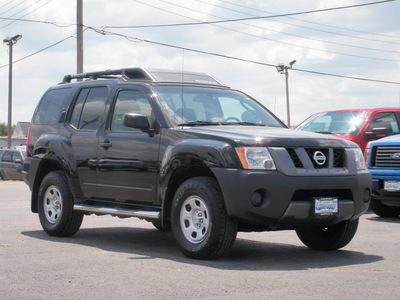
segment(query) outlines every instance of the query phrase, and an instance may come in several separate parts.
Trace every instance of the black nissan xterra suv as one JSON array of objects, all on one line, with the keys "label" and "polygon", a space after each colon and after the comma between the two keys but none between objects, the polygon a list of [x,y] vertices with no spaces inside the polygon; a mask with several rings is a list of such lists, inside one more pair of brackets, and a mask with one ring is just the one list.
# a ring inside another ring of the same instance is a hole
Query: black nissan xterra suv
[{"label": "black nissan xterra suv", "polygon": [[[359,217],[368,209],[371,191],[371,177],[364,163],[363,155],[356,144],[329,136],[291,130],[259,103],[245,94],[229,88],[208,74],[131,68],[65,76],[62,83],[47,90],[40,101],[32,119],[23,173],[24,179],[32,191],[31,210],[38,214],[43,229],[51,236],[69,236],[77,232],[85,214],[110,215],[121,217],[137,217],[152,222],[159,230],[171,230],[181,251],[187,256],[202,259],[217,258],[227,253],[234,243],[238,231],[295,230],[301,241],[311,249],[332,250],[346,246],[356,233]],[[75,83],[70,82],[74,79],[86,79]]]}]

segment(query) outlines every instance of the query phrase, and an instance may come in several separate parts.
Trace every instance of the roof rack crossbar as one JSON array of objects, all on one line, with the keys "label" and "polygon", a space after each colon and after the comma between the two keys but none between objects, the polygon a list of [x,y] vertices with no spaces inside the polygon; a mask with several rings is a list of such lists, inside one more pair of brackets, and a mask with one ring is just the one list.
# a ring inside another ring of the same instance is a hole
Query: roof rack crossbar
[{"label": "roof rack crossbar", "polygon": [[[98,77],[109,76],[113,76],[120,75],[127,78],[132,78],[131,75],[132,74],[135,73],[135,77],[139,79],[153,81],[154,79],[144,70],[140,68],[129,68],[127,69],[122,69],[108,70],[92,72],[85,73],[73,74],[65,75],[63,79],[62,83],[69,83],[74,79],[97,79]],[[126,74],[126,72],[130,74],[128,77]]]},{"label": "roof rack crossbar", "polygon": [[203,85],[224,86],[224,84],[209,74],[177,71],[171,70],[165,70],[134,68],[124,68],[122,69],[108,70],[84,73],[65,75],[61,84],[70,83],[74,79],[88,79],[95,80],[99,78],[121,78],[126,81],[154,82],[165,83],[197,84]]}]

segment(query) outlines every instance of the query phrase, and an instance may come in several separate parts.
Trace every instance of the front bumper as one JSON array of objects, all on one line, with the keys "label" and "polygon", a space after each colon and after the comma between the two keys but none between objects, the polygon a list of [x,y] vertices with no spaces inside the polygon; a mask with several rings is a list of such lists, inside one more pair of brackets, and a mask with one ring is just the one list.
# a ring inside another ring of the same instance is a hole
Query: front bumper
[{"label": "front bumper", "polygon": [[373,178],[372,181],[372,196],[373,198],[382,202],[382,204],[389,206],[400,206],[400,191],[386,191],[384,188],[384,180],[400,181],[400,177],[399,176],[393,177],[385,176],[385,178],[383,179],[379,179]]},{"label": "front bumper", "polygon": [[[228,215],[246,224],[266,227],[271,230],[288,229],[294,229],[306,226],[325,226],[332,225],[344,220],[356,219],[368,210],[371,191],[371,174],[367,171],[363,171],[351,176],[289,176],[277,171],[262,171],[214,168],[212,170],[218,180],[223,194]],[[314,197],[338,197],[338,214],[321,216],[314,213]],[[262,194],[262,203],[257,206],[252,204],[251,199],[255,192]]]}]

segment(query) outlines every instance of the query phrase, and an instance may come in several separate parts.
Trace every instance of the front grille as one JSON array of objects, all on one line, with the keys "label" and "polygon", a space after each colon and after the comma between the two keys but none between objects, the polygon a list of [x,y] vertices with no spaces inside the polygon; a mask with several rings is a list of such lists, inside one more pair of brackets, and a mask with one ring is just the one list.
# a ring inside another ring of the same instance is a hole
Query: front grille
[{"label": "front grille", "polygon": [[341,168],[345,168],[345,149],[325,148],[303,148],[285,148],[290,157],[296,169],[297,168],[305,168],[309,169],[314,168],[314,169]]},{"label": "front grille", "polygon": [[394,168],[400,168],[400,147],[398,146],[378,146],[374,152],[375,154],[375,164],[373,164],[377,167],[390,168],[396,167]]},{"label": "front grille", "polygon": [[[313,164],[314,168],[327,168],[329,165],[329,149],[322,149],[308,148],[306,149],[305,149],[310,159]],[[320,157],[325,157],[325,159],[316,159],[318,155]],[[323,156],[319,154],[321,154],[322,152]]]},{"label": "front grille", "polygon": [[344,149],[333,149],[333,167],[336,168],[343,168],[344,166]]},{"label": "front grille", "polygon": [[303,165],[300,159],[297,154],[293,148],[287,148],[288,153],[290,156],[296,168],[303,168]]}]

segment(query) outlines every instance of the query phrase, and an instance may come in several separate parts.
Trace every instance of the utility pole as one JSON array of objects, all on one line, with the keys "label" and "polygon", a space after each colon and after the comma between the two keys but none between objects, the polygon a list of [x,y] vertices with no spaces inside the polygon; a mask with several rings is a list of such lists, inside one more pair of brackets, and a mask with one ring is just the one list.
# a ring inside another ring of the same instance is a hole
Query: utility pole
[{"label": "utility pole", "polygon": [[17,35],[12,37],[8,37],[3,40],[3,43],[9,46],[9,72],[8,103],[8,126],[7,143],[8,147],[11,147],[12,119],[12,73],[13,51],[13,45],[17,43],[18,40],[22,38],[22,35]]},{"label": "utility pole", "polygon": [[82,0],[77,0],[77,73],[83,73],[83,5]]},{"label": "utility pole", "polygon": [[296,60],[294,60],[288,64],[291,66],[286,66],[283,64],[279,64],[276,68],[279,73],[285,75],[286,87],[286,97],[287,115],[287,125],[289,129],[291,125],[290,122],[290,113],[289,94],[289,89],[288,78],[289,76],[288,69],[291,69]]}]

